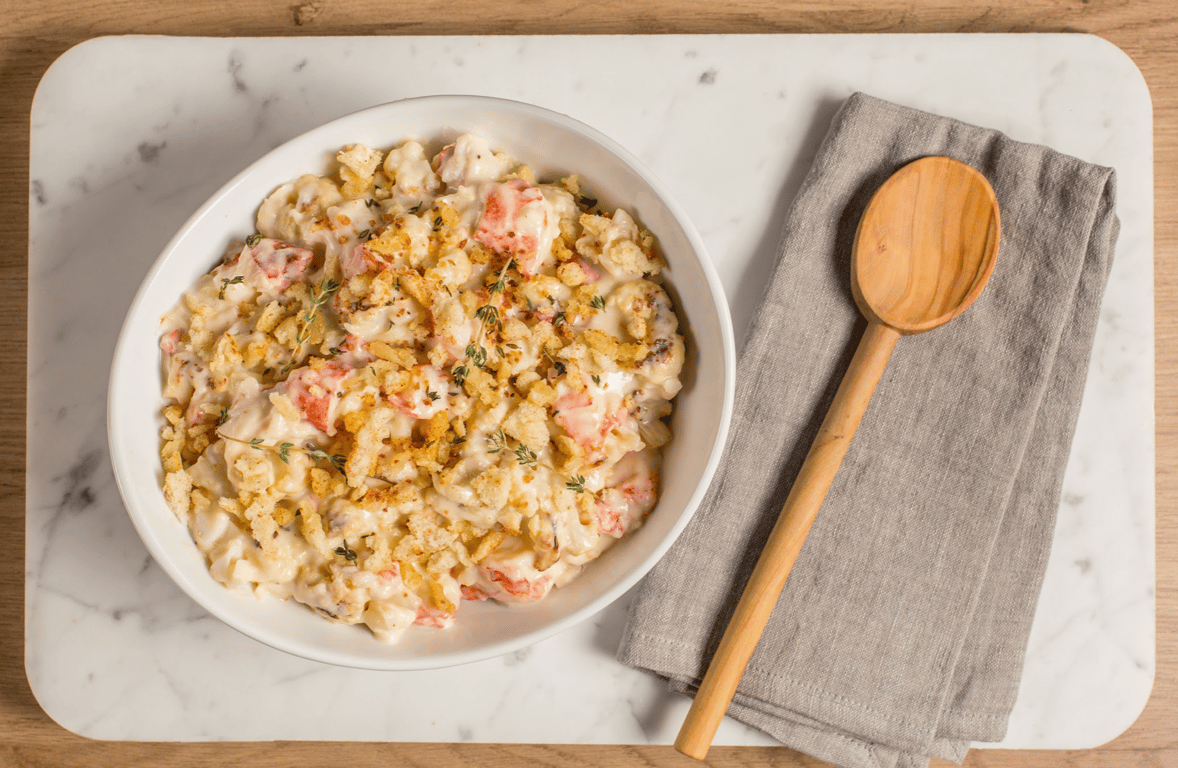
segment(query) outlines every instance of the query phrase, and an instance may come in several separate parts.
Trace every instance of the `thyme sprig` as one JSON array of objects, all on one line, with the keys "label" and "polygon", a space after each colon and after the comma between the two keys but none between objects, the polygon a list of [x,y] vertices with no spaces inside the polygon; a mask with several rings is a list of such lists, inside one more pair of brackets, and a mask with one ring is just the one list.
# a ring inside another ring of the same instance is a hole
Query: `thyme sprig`
[{"label": "thyme sprig", "polygon": [[310,298],[311,302],[303,314],[300,331],[296,337],[296,341],[300,346],[309,340],[311,326],[321,306],[327,302],[340,288],[340,284],[334,280],[323,278],[317,286],[311,288]]},{"label": "thyme sprig", "polygon": [[542,349],[541,351],[551,364],[553,368],[557,371],[557,375],[561,376],[565,375],[567,368],[564,362],[555,359],[546,349]]},{"label": "thyme sprig", "polygon": [[282,379],[298,364],[299,360],[297,353],[287,360],[279,370],[277,374],[277,378]]},{"label": "thyme sprig", "polygon": [[244,278],[241,274],[232,278],[223,278],[221,281],[221,286],[218,295],[218,300],[224,300],[226,288],[231,285],[242,284],[244,280]]},{"label": "thyme sprig", "polygon": [[316,461],[327,462],[343,474],[346,463],[346,456],[339,454],[329,454],[322,450],[317,448],[300,447],[288,441],[284,441],[277,444],[268,444],[261,438],[254,438],[248,441],[227,435],[219,431],[215,432],[219,437],[253,447],[258,450],[265,449],[277,451],[279,459],[285,463],[289,463],[291,451],[301,453]]},{"label": "thyme sprig", "polygon": [[493,455],[500,453],[507,446],[508,438],[502,428],[488,437],[488,441],[492,447],[486,453]]},{"label": "thyme sprig", "polygon": [[[492,327],[501,333],[503,326],[499,307],[497,304],[498,298],[506,289],[508,271],[514,264],[514,256],[509,258],[497,275],[495,282],[487,287],[490,295],[488,303],[480,306],[475,311],[475,317],[480,323],[476,338],[465,349],[465,357],[478,368],[484,368],[488,359],[488,349],[483,345],[488,328]],[[464,363],[451,370],[451,374],[458,385],[462,387],[470,371],[469,367]],[[496,347],[497,352],[502,358],[502,352]]]},{"label": "thyme sprig", "polygon": [[358,555],[353,549],[352,550],[345,539],[340,547],[337,547],[334,551],[335,554],[342,557],[350,563],[356,563]]},{"label": "thyme sprig", "polygon": [[477,342],[471,342],[465,349],[466,356],[476,367],[483,368],[487,362],[488,356],[487,349]]},{"label": "thyme sprig", "polygon": [[499,313],[497,308],[493,305],[488,304],[476,308],[475,316],[481,323],[494,324],[499,321]]},{"label": "thyme sprig", "polygon": [[536,464],[538,458],[536,453],[525,444],[521,442],[515,450],[517,461],[521,466],[532,466]]},{"label": "thyme sprig", "polygon": [[503,293],[506,287],[507,270],[514,265],[514,257],[511,256],[501,271],[497,280],[489,289],[492,296]]}]

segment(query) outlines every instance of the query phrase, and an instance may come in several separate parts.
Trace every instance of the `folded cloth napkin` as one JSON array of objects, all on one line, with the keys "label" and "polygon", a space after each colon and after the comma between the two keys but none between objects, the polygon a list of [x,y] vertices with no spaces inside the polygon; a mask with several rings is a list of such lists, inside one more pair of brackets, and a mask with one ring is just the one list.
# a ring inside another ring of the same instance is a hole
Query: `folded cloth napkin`
[{"label": "folded cloth napkin", "polygon": [[850,291],[850,258],[856,226],[873,192],[899,167],[922,156],[945,155],[970,163],[991,181],[1000,205],[1002,232],[997,264],[985,292],[966,313],[940,329],[900,340],[752,659],[728,713],[804,752],[844,768],[927,765],[930,755],[960,762],[971,741],[1000,741],[1016,696],[1031,620],[1039,593],[1099,310],[1117,235],[1114,173],[1045,148],[1014,141],[1000,133],[855,94],[841,108],[787,217],[778,263],[739,360],[733,421],[721,465],[694,520],[636,593],[618,654],[621,662],[664,676],[678,691],[693,692],[703,674],[864,328]]}]

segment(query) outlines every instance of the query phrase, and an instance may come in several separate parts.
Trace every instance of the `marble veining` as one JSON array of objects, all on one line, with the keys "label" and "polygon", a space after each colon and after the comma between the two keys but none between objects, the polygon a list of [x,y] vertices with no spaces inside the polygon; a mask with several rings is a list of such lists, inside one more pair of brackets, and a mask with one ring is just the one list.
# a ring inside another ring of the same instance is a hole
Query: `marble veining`
[{"label": "marble veining", "polygon": [[[100,38],[73,48],[49,69],[38,91],[31,116],[26,656],[30,684],[45,710],[67,728],[93,738],[172,740],[334,739],[517,742],[670,743],[686,711],[687,699],[666,693],[660,682],[613,661],[628,599],[566,632],[515,653],[464,667],[423,672],[381,673],[334,668],[274,651],[232,631],[200,609],[155,566],[130,523],[116,489],[106,449],[106,374],[123,316],[145,272],[176,230],[209,195],[265,151],[329,119],[381,102],[430,93],[475,93],[529,101],[586,121],[639,155],[673,191],[699,228],[729,294],[737,339],[742,339],[771,268],[781,224],[835,109],[855,90],[987,126],[1117,169],[1121,233],[1060,508],[1058,527],[1006,747],[1079,748],[1107,742],[1134,721],[1148,695],[1154,674],[1152,208],[1151,111],[1145,84],[1129,60],[1105,42],[1086,36],[931,36],[220,39]],[[726,719],[716,741],[721,744],[772,744],[763,734]],[[305,718],[307,700],[316,702],[317,717]]]}]

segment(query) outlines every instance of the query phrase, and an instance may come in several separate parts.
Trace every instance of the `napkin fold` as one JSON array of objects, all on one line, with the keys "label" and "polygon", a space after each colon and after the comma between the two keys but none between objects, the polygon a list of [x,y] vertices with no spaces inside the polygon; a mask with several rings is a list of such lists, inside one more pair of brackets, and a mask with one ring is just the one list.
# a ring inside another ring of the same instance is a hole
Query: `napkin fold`
[{"label": "napkin fold", "polygon": [[945,155],[970,163],[991,181],[999,202],[1003,229],[997,263],[984,294],[964,314],[940,329],[900,340],[728,712],[797,749],[844,768],[922,766],[933,756],[960,762],[971,742],[1002,739],[1018,688],[1030,626],[1051,544],[1062,481],[1117,232],[1114,171],[984,129],[855,93],[837,114],[787,217],[777,265],[739,360],[733,422],[720,466],[696,517],[635,594],[618,655],[622,663],[666,677],[674,690],[694,693],[865,327],[850,292],[850,257],[856,226],[873,192],[899,167],[922,156]]}]

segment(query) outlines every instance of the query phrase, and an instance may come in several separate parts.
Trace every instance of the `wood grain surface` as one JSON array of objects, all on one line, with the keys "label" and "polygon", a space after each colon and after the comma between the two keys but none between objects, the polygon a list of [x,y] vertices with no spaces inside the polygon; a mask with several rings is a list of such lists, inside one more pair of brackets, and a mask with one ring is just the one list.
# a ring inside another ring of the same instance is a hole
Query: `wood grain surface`
[{"label": "wood grain surface", "polygon": [[[37,705],[24,672],[24,505],[29,111],[38,81],[52,62],[71,46],[95,36],[139,33],[208,36],[703,33],[1082,32],[1098,35],[1121,47],[1140,67],[1150,88],[1154,106],[1157,474],[1157,675],[1151,699],[1141,717],[1126,733],[1099,749],[1080,751],[973,750],[965,765],[980,767],[1090,766],[1096,768],[1165,768],[1178,765],[1178,518],[1173,514],[1178,497],[1178,186],[1178,3],[1173,0],[1016,0],[988,1],[902,0],[642,0],[578,2],[555,0],[429,0],[395,4],[372,0],[210,0],[202,3],[167,0],[2,0],[0,14],[0,286],[9,308],[0,315],[0,562],[0,767],[81,766],[92,768],[143,766],[456,766],[701,766],[668,746],[469,745],[281,742],[202,744],[96,742],[79,737],[57,726]],[[820,766],[824,763],[784,748],[716,747],[705,761],[710,766]]]}]

